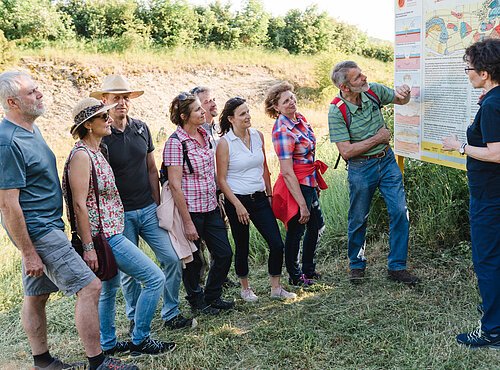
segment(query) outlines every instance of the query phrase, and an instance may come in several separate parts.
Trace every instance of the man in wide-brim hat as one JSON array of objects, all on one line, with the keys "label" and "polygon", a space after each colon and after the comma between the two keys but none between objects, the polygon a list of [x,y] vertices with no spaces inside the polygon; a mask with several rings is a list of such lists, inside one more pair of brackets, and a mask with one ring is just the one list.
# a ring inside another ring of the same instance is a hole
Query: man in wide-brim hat
[{"label": "man in wide-brim hat", "polygon": [[[128,114],[132,104],[131,100],[141,96],[145,91],[133,89],[125,77],[121,75],[110,75],[105,77],[100,90],[91,93],[90,96],[100,99],[106,104],[118,104],[109,111],[113,120],[112,127],[112,134],[102,139],[108,148],[109,160],[115,174],[116,182],[125,210],[125,229],[123,234],[138,246],[139,236],[151,247],[162,267],[166,278],[162,312],[162,318],[165,322],[165,326],[171,328],[189,327],[196,325],[196,321],[183,317],[179,309],[179,289],[182,276],[182,265],[173,247],[167,231],[159,227],[156,211],[160,198],[158,173],[153,153],[154,147],[151,133],[146,123],[135,118],[131,118]],[[134,330],[134,321],[135,309],[141,286],[133,279],[126,275],[122,274],[122,288],[126,302],[126,313],[130,323],[130,331]]]}]

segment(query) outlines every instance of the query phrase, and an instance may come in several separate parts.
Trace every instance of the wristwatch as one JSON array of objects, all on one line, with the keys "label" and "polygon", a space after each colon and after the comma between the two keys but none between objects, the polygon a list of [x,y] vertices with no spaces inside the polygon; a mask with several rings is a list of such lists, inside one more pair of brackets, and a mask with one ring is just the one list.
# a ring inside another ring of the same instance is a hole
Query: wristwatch
[{"label": "wristwatch", "polygon": [[468,144],[465,142],[463,142],[458,150],[458,152],[462,155],[466,154],[465,153],[465,148]]},{"label": "wristwatch", "polygon": [[90,243],[82,243],[83,251],[86,252],[93,250],[94,250],[94,244],[92,240]]}]

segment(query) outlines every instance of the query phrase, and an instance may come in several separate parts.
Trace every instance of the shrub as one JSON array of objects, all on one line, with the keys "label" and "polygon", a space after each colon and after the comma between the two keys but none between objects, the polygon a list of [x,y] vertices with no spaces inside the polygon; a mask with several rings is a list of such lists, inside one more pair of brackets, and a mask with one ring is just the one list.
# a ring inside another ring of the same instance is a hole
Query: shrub
[{"label": "shrub", "polygon": [[29,47],[41,47],[48,41],[52,41],[73,38],[74,36],[70,17],[57,9],[49,0],[11,0],[0,2],[0,28],[8,40],[18,40],[19,44],[27,45]]},{"label": "shrub", "polygon": [[0,30],[0,67],[3,68],[13,63],[15,58],[14,59],[13,50],[13,43],[8,41],[5,37],[3,32],[4,31]]}]

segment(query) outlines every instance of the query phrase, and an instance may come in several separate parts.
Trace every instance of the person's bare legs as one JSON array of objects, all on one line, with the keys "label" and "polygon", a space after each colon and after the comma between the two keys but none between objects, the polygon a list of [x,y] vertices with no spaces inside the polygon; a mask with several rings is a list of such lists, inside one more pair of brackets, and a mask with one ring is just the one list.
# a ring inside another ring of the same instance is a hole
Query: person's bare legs
[{"label": "person's bare legs", "polygon": [[76,327],[83,344],[87,357],[93,357],[99,355],[102,351],[99,338],[99,327],[98,304],[101,288],[101,281],[96,277],[91,283],[77,292],[77,298],[75,308],[75,317]]},{"label": "person's bare legs", "polygon": [[38,296],[24,296],[24,299],[22,309],[22,322],[25,332],[26,332],[33,356],[42,354],[48,351],[47,334],[47,326],[46,313],[45,309],[49,294],[45,294]]},{"label": "person's bare legs", "polygon": [[270,282],[271,286],[273,289],[277,289],[279,288],[281,284],[280,283],[280,276],[270,276]]}]

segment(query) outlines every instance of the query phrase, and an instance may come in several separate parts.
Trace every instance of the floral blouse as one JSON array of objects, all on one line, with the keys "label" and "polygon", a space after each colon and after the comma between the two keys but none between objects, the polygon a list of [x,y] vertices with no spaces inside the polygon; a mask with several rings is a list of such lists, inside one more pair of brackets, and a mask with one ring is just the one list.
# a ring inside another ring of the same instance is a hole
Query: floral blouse
[{"label": "floral blouse", "polygon": [[[77,151],[83,150],[87,152],[94,164],[97,176],[100,213],[104,236],[108,238],[114,235],[122,233],[124,229],[124,209],[115,182],[114,174],[108,162],[100,151],[95,152],[91,149],[82,141],[78,141],[71,151],[65,164],[62,185],[64,198],[67,204],[67,193],[68,179],[66,179],[66,171],[72,158]],[[97,206],[92,177],[92,168],[90,165],[90,170],[89,190],[86,203],[91,231],[92,238],[99,233],[99,222]]]}]

